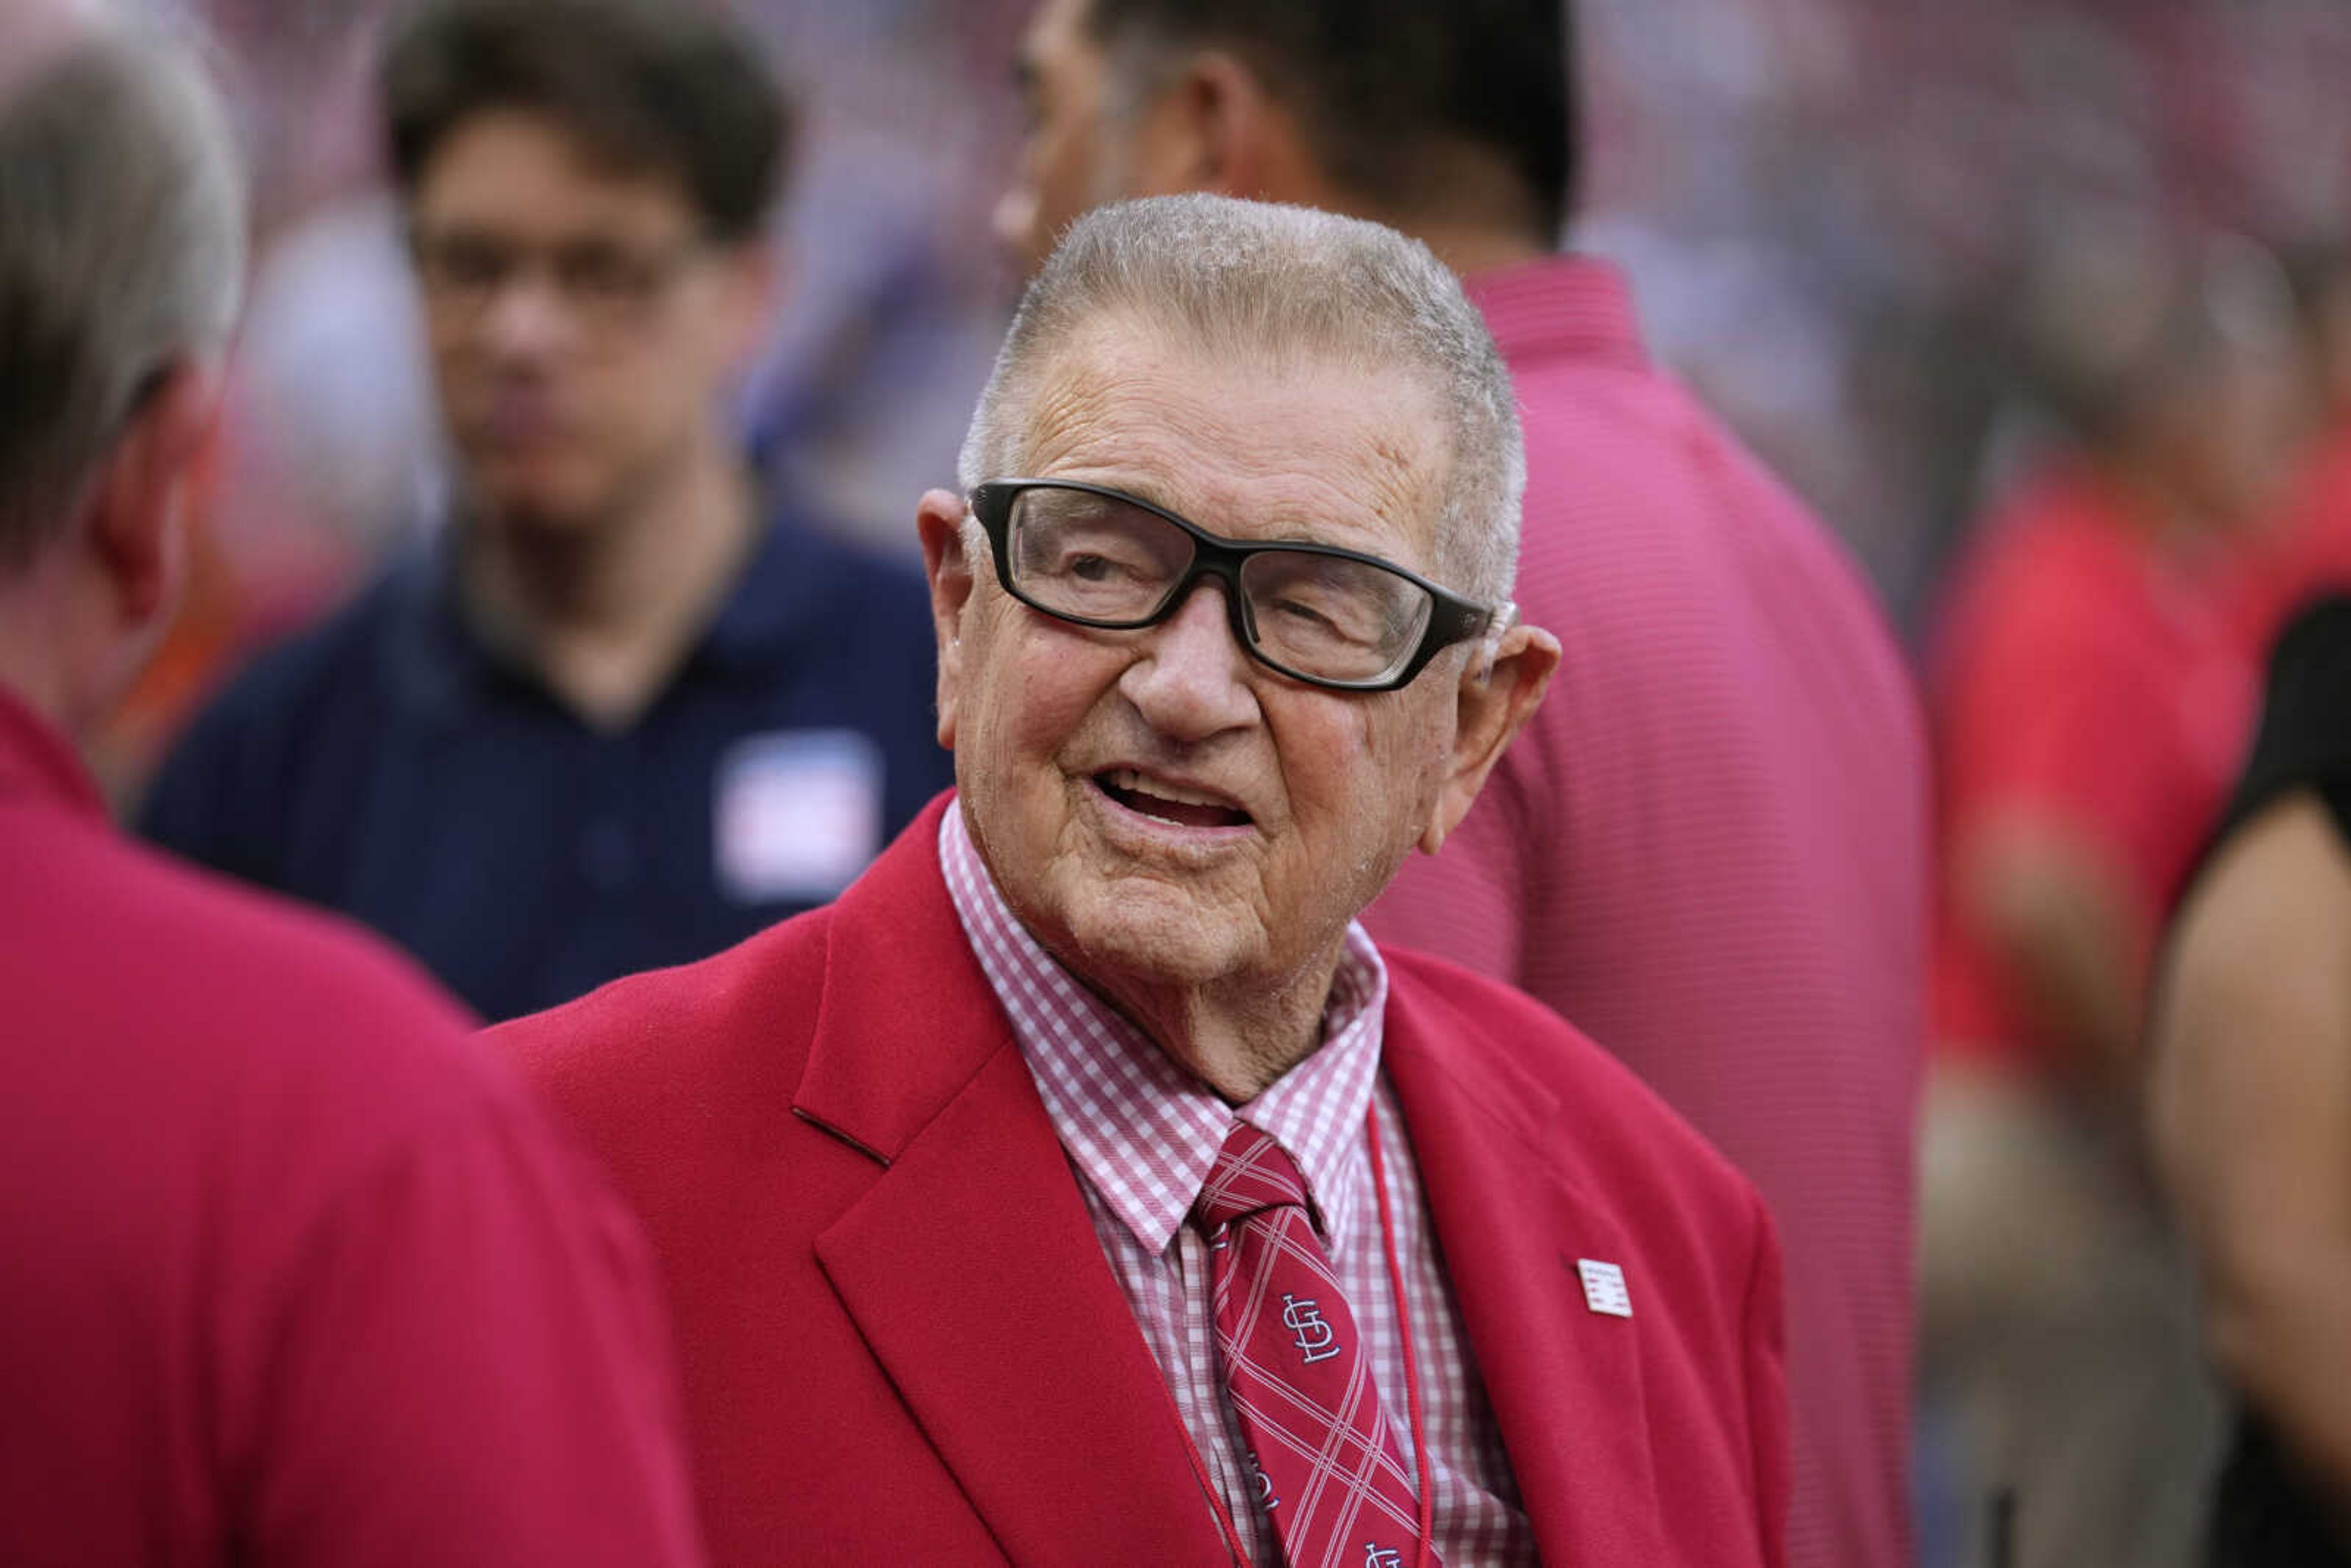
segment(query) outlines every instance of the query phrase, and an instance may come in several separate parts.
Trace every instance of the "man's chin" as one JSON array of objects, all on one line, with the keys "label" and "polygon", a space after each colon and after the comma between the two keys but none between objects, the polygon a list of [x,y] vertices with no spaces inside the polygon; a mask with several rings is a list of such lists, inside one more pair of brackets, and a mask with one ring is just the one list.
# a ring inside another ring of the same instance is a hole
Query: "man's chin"
[{"label": "man's chin", "polygon": [[502,524],[539,530],[567,531],[585,527],[604,511],[612,479],[603,463],[571,441],[520,444],[460,443],[457,453],[465,489],[482,513]]},{"label": "man's chin", "polygon": [[478,486],[477,496],[486,518],[501,530],[520,536],[553,538],[579,537],[591,530],[608,509],[598,506],[579,487],[492,483]]},{"label": "man's chin", "polygon": [[1195,893],[1152,879],[1123,877],[1105,884],[1067,912],[1067,940],[1073,951],[1064,956],[1083,977],[1115,988],[1120,982],[1152,987],[1205,988],[1237,978],[1249,968],[1252,945],[1244,939],[1248,931],[1231,913],[1207,906]]}]

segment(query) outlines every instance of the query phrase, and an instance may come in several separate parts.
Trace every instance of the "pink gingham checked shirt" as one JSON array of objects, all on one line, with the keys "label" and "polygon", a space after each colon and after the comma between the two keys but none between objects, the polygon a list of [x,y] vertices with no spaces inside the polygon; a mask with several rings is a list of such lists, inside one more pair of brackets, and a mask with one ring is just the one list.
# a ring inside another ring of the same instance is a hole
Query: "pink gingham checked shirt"
[{"label": "pink gingham checked shirt", "polygon": [[1447,1568],[1536,1563],[1532,1535],[1430,1238],[1405,1125],[1379,1069],[1388,977],[1370,938],[1352,925],[1324,1019],[1324,1044],[1256,1100],[1236,1111],[1176,1067],[1133,1025],[1081,986],[1029,935],[1004,903],[971,841],[959,807],[944,813],[938,848],[947,887],[974,952],[1008,1019],[1077,1176],[1101,1243],[1192,1439],[1262,1568],[1282,1562],[1275,1529],[1258,1503],[1236,1417],[1221,1385],[1207,1243],[1185,1220],[1234,1121],[1241,1118],[1275,1137],[1296,1160],[1326,1224],[1325,1244],[1353,1316],[1371,1346],[1380,1396],[1416,1486],[1424,1467],[1412,1444],[1401,1349],[1364,1132],[1366,1111],[1376,1113],[1418,1367],[1433,1483],[1433,1544]]}]

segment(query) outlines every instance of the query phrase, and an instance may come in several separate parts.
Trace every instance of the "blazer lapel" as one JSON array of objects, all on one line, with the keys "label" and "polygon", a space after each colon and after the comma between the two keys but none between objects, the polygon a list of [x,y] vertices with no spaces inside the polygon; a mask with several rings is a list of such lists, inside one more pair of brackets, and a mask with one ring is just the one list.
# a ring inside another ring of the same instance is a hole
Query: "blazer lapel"
[{"label": "blazer lapel", "polygon": [[817,1260],[925,1436],[1010,1559],[1023,1568],[1131,1563],[1207,1564],[1229,1561],[1170,1396],[1103,1255],[1082,1197],[1002,1011],[970,954],[931,852],[937,807],[909,831],[923,854],[886,856],[838,909],[817,1036],[793,1113],[863,1149],[883,1166],[872,1187],[817,1239]]},{"label": "blazer lapel", "polygon": [[1665,1562],[1634,1321],[1592,1311],[1585,1299],[1578,1260],[1622,1261],[1628,1256],[1624,1236],[1607,1210],[1567,1179],[1545,1134],[1557,1096],[1499,1054],[1447,1049],[1444,1023],[1425,996],[1392,997],[1383,1055],[1405,1119],[1447,1273],[1544,1562],[1557,1564]]}]

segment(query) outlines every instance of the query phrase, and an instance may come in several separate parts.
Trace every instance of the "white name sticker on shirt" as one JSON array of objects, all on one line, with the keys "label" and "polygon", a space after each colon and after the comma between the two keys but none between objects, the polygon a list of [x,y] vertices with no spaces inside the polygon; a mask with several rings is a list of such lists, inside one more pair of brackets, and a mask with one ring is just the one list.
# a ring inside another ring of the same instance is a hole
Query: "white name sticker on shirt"
[{"label": "white name sticker on shirt", "polygon": [[742,904],[831,900],[846,887],[882,848],[883,763],[880,748],[870,737],[852,730],[822,729],[769,733],[740,741],[722,756],[718,767],[714,818],[716,873],[721,891]]},{"label": "white name sticker on shirt", "polygon": [[1589,1310],[1593,1312],[1629,1318],[1633,1313],[1625,1275],[1620,1266],[1610,1262],[1579,1259],[1578,1265]]}]

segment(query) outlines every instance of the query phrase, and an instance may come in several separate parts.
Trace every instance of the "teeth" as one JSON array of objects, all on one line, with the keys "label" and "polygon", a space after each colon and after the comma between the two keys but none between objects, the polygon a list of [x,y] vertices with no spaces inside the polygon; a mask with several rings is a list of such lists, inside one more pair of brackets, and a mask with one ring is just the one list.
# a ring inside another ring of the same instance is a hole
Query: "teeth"
[{"label": "teeth", "polygon": [[1186,788],[1164,780],[1149,779],[1131,768],[1110,769],[1108,777],[1114,787],[1124,791],[1146,794],[1156,798],[1179,803],[1215,807],[1230,807],[1230,802],[1223,797]]}]

